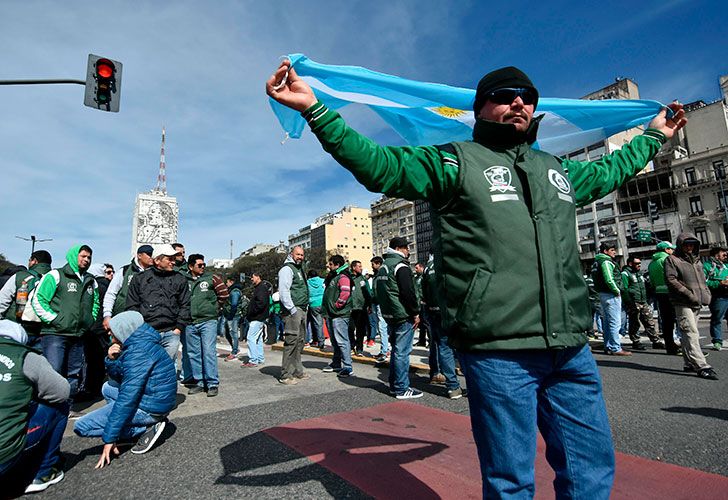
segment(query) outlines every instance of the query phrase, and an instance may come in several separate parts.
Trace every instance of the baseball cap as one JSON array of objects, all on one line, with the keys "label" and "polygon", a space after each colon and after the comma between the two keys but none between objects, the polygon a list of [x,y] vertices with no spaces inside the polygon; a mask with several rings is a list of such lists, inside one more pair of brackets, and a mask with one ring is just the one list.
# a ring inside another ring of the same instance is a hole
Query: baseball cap
[{"label": "baseball cap", "polygon": [[408,242],[406,238],[402,237],[395,237],[391,239],[389,243],[389,247],[393,249],[400,248],[408,247],[410,243]]},{"label": "baseball cap", "polygon": [[673,244],[667,241],[660,241],[656,246],[656,250],[674,249],[676,248]]},{"label": "baseball cap", "polygon": [[154,246],[154,250],[151,256],[155,259],[162,256],[174,256],[179,252],[173,248],[170,244],[161,244]]},{"label": "baseball cap", "polygon": [[154,252],[153,246],[146,244],[145,245],[141,245],[137,250],[137,254],[142,253],[152,256]]}]

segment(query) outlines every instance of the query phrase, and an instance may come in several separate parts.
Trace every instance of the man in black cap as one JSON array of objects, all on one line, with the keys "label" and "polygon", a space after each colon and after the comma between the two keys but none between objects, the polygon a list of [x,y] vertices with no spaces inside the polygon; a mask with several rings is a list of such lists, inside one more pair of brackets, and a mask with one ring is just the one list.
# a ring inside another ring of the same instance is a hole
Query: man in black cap
[{"label": "man in black cap", "polygon": [[388,328],[391,353],[389,380],[390,391],[398,399],[422,398],[422,392],[410,386],[409,375],[409,357],[413,346],[414,330],[420,322],[419,311],[420,307],[414,284],[413,275],[409,261],[409,243],[404,237],[395,237],[389,242],[389,246],[383,255],[384,261],[374,280],[374,293]]},{"label": "man in black cap", "polygon": [[318,101],[310,87],[296,74],[289,61],[283,61],[267,82],[267,94],[280,103],[301,112],[325,149],[370,191],[410,200],[427,199],[432,206],[434,263],[443,327],[457,352],[466,377],[473,432],[480,459],[484,498],[534,496],[534,464],[538,431],[545,439],[549,464],[554,468],[556,497],[608,498],[614,474],[614,452],[598,371],[586,341],[592,319],[580,262],[574,221],[576,208],[606,196],[639,172],[686,121],[680,104],[671,104],[672,119],[662,110],[651,122],[648,129],[615,152],[592,163],[561,159],[533,148],[540,118],[533,116],[540,95],[526,74],[512,66],[488,73],[478,85],[474,103],[475,122],[472,141],[435,146],[381,147],[348,127],[337,113]]},{"label": "man in black cap", "polygon": [[153,248],[151,245],[141,245],[137,250],[136,256],[132,259],[130,263],[122,267],[120,272],[115,273],[113,278],[110,282],[103,300],[103,322],[104,328],[108,331],[108,323],[111,317],[125,311],[128,288],[133,276],[152,266],[154,262],[152,258]]}]

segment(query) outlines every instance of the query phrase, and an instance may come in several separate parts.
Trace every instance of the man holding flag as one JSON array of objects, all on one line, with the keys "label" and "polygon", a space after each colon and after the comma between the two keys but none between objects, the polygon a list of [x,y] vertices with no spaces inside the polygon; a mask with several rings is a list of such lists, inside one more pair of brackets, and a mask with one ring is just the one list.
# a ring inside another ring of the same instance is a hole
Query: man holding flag
[{"label": "man holding flag", "polygon": [[354,175],[368,190],[411,200],[428,199],[432,206],[435,265],[442,304],[442,325],[459,354],[467,378],[472,426],[480,460],[484,498],[534,496],[534,463],[539,429],[547,445],[547,459],[557,475],[554,482],[557,497],[608,498],[614,475],[614,453],[598,371],[586,341],[592,319],[578,255],[574,210],[610,193],[641,170],[686,121],[681,105],[671,104],[672,118],[667,119],[664,108],[651,122],[648,129],[620,150],[595,162],[565,161],[533,148],[540,118],[533,116],[540,95],[528,76],[513,66],[487,73],[478,84],[473,107],[476,118],[471,142],[455,142],[439,146],[381,147],[348,127],[338,113],[324,105],[290,65],[284,60],[267,82],[267,92],[275,101],[302,113],[325,150]]}]

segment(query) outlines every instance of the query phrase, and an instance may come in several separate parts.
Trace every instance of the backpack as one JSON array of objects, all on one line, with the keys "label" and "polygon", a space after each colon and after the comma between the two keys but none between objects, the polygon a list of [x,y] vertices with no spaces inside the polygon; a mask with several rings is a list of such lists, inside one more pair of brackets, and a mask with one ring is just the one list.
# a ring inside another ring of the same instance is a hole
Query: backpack
[{"label": "backpack", "polygon": [[22,283],[27,283],[32,279],[32,284],[29,285],[29,290],[27,300],[20,320],[24,323],[43,323],[34,310],[31,304],[37,293],[38,288],[37,284],[41,281],[41,277],[35,276],[31,274],[31,275],[24,279]]}]

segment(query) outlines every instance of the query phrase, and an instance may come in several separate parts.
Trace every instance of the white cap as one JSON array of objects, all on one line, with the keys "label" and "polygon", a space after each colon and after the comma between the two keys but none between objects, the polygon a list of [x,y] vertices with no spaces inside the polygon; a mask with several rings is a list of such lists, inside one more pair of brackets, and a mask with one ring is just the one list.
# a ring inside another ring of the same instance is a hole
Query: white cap
[{"label": "white cap", "polygon": [[153,251],[152,258],[155,259],[162,256],[170,256],[170,257],[174,256],[179,252],[173,248],[170,244],[161,244],[159,245],[154,245],[154,249]]}]

